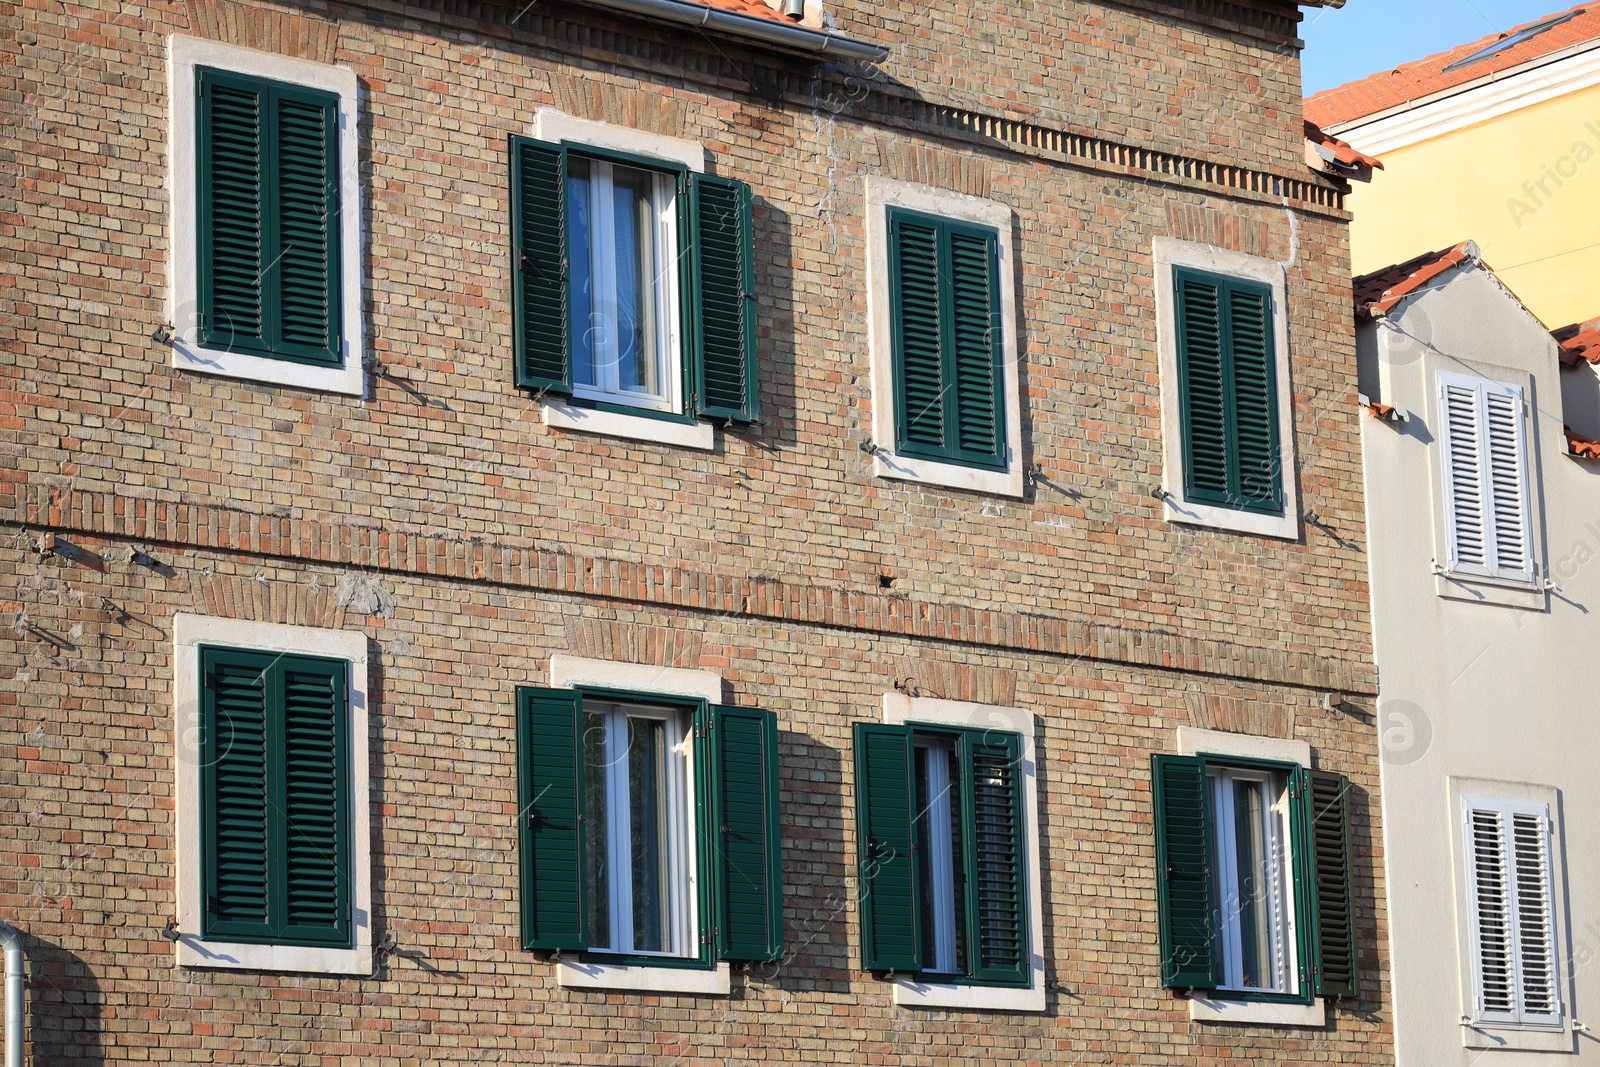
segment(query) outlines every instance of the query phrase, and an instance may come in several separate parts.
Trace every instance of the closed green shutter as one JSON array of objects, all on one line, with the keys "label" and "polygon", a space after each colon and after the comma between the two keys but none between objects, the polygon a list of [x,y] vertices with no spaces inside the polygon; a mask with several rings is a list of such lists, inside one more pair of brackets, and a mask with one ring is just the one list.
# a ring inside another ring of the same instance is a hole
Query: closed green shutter
[{"label": "closed green shutter", "polygon": [[1350,838],[1349,783],[1342,775],[1321,771],[1309,771],[1307,796],[1311,880],[1315,951],[1315,994],[1328,997],[1354,997],[1359,990],[1358,957]]},{"label": "closed green shutter", "polygon": [[1180,268],[1175,271],[1178,333],[1179,386],[1183,441],[1185,499],[1240,510],[1282,514],[1284,497],[1279,442],[1276,364],[1271,290],[1267,286]]},{"label": "closed green shutter", "polygon": [[897,209],[888,210],[891,303],[896,414],[896,452],[971,466],[1004,468],[1006,457],[1002,335],[998,273],[998,236],[991,230]]},{"label": "closed green shutter", "polygon": [[339,366],[344,358],[341,334],[339,112],[337,95],[200,67],[197,73],[200,342],[208,347],[312,364]]},{"label": "closed green shutter", "polygon": [[690,231],[693,244],[694,325],[691,331],[697,415],[740,421],[755,421],[758,412],[757,331],[756,327],[752,205],[750,188],[741,182],[694,173],[689,179]]},{"label": "closed green shutter", "polygon": [[921,969],[920,890],[912,848],[914,811],[912,732],[906,727],[858,723],[854,730],[855,757],[856,821],[863,965],[869,971],[915,972]]},{"label": "closed green shutter", "polygon": [[1025,813],[1020,735],[998,731],[966,732],[965,761],[970,789],[964,791],[966,859],[969,935],[970,977],[982,981],[1027,984],[1030,980]]},{"label": "closed green shutter", "polygon": [[572,390],[571,339],[573,335],[569,289],[566,220],[567,156],[562,146],[513,135],[509,143],[511,162],[513,329],[518,385],[567,394]]},{"label": "closed green shutter", "polygon": [[520,852],[521,909],[524,948],[575,952],[586,947],[582,821],[583,767],[581,738],[582,696],[574,691],[523,687],[518,689],[518,817]]},{"label": "closed green shutter", "polygon": [[351,941],[350,784],[347,662],[336,660],[216,648],[202,649],[202,783],[205,916],[201,933],[207,938],[269,943],[347,946]]},{"label": "closed green shutter", "polygon": [[713,813],[717,943],[719,958],[730,960],[776,960],[783,954],[781,855],[778,804],[776,716],[767,711],[719,706],[710,708],[711,726]]},{"label": "closed green shutter", "polygon": [[1216,984],[1213,939],[1207,775],[1204,761],[1197,758],[1160,755],[1152,757],[1157,892],[1163,984],[1170,989],[1214,988]]}]

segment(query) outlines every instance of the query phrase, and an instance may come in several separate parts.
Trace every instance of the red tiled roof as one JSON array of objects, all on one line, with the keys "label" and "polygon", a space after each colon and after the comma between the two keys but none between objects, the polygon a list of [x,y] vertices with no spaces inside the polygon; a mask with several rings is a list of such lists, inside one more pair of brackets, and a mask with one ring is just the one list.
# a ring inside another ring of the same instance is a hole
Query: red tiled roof
[{"label": "red tiled roof", "polygon": [[760,0],[684,0],[690,3],[701,3],[706,6],[736,14],[777,21],[789,25],[793,22]]},{"label": "red tiled roof", "polygon": [[1359,317],[1370,317],[1377,313],[1386,312],[1431,280],[1467,260],[1478,258],[1478,249],[1473,242],[1468,241],[1448,249],[1430,253],[1355,279],[1353,283],[1355,306]]},{"label": "red tiled roof", "polygon": [[1580,434],[1565,425],[1564,430],[1568,445],[1569,453],[1580,458],[1592,460],[1600,460],[1600,442]]},{"label": "red tiled roof", "polygon": [[1348,170],[1359,170],[1363,168],[1383,169],[1383,163],[1378,159],[1360,152],[1346,142],[1326,133],[1313,122],[1306,120],[1304,124],[1304,134],[1307,140],[1328,149],[1334,156],[1335,160]]},{"label": "red tiled roof", "polygon": [[[1314,94],[1305,103],[1306,117],[1325,128],[1371,115],[1465,84],[1600,37],[1600,0],[1592,0],[1553,15],[1419,60]],[[1450,66],[1555,19],[1566,19],[1482,59],[1446,70]]]},{"label": "red tiled roof", "polygon": [[1559,344],[1561,363],[1567,367],[1576,366],[1581,359],[1600,365],[1600,317],[1584,323],[1570,325],[1551,332]]}]

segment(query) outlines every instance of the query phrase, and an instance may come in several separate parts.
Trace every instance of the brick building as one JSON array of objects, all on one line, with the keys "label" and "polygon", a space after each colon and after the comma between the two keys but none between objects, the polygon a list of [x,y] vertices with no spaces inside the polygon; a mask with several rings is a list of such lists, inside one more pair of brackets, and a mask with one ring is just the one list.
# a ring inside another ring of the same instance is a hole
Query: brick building
[{"label": "brick building", "polygon": [[1389,1062],[1369,622],[1343,181],[1301,128],[1296,5],[1269,0],[1071,0],[1045,8],[734,2],[260,4],[233,0],[55,6],[27,0],[4,15],[5,272],[0,318],[0,598],[0,914],[25,934],[33,1062],[429,1063],[434,1062]]}]

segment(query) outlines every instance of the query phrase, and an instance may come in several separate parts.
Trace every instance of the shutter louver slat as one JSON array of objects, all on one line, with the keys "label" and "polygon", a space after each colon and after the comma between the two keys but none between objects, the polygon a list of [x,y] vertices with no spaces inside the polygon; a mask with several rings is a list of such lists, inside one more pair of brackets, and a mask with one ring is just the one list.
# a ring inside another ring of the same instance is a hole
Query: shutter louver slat
[{"label": "shutter louver slat", "polygon": [[570,305],[567,257],[566,210],[567,165],[564,147],[515,136],[510,139],[513,222],[514,341],[516,346],[518,385],[569,394],[572,390]]},{"label": "shutter louver slat", "polygon": [[587,947],[583,877],[583,836],[581,831],[583,784],[581,733],[582,697],[576,691],[521,688],[518,692],[519,829],[523,939],[525,948],[575,952]]},{"label": "shutter louver slat", "polygon": [[751,191],[744,183],[697,174],[690,178],[698,334],[696,350],[698,380],[698,414],[747,422],[756,418],[758,388],[757,375]]},{"label": "shutter louver slat", "polygon": [[1003,405],[1000,378],[1000,327],[997,300],[997,248],[994,238],[955,230],[950,232],[950,261],[949,284],[954,357],[953,366],[955,427],[953,440],[962,456],[999,460],[1004,458]]},{"label": "shutter louver slat", "polygon": [[939,450],[945,448],[945,385],[943,373],[942,336],[939,306],[939,265],[938,230],[934,227],[902,218],[894,220],[891,231],[891,251],[896,281],[893,291],[895,299],[896,337],[901,416],[898,421],[902,443]]},{"label": "shutter louver slat", "polygon": [[1222,292],[1217,285],[1182,276],[1179,283],[1180,340],[1183,367],[1182,382],[1184,449],[1187,462],[1187,496],[1226,500],[1230,488],[1224,353]]},{"label": "shutter louver slat", "polygon": [[778,813],[776,717],[769,712],[720,706],[712,708],[713,771],[716,836],[717,918],[719,957],[730,960],[773,960],[782,956],[782,900]]},{"label": "shutter louver slat", "polygon": [[1512,854],[1515,881],[1517,957],[1521,1010],[1526,1022],[1529,1016],[1551,1017],[1558,1014],[1559,1001],[1555,960],[1555,941],[1550,884],[1550,860],[1545,816],[1518,812],[1511,815]]},{"label": "shutter louver slat", "polygon": [[1531,572],[1524,518],[1527,508],[1521,441],[1522,433],[1521,396],[1490,389],[1484,395],[1486,414],[1484,440],[1490,499],[1493,515],[1494,569],[1504,572]]},{"label": "shutter louver slat", "polygon": [[1486,529],[1485,502],[1483,498],[1476,391],[1468,387],[1448,385],[1443,389],[1447,507],[1453,520],[1454,535],[1451,540],[1454,565],[1487,567],[1489,563]]},{"label": "shutter louver slat", "polygon": [[904,727],[857,723],[854,732],[857,843],[863,965],[869,971],[915,972],[921,969],[920,890],[912,848],[914,803],[912,733]]},{"label": "shutter louver slat", "polygon": [[304,355],[335,359],[339,356],[339,324],[336,313],[338,288],[338,174],[335,166],[337,110],[332,104],[280,97],[277,103],[278,192],[277,213],[280,249],[276,266],[281,314],[280,340],[286,348],[305,348]]},{"label": "shutter louver slat", "polygon": [[1210,854],[1205,763],[1198,758],[1160,755],[1152,758],[1159,919],[1161,923],[1162,979],[1168,989],[1210,989],[1216,986],[1212,923]]},{"label": "shutter louver slat", "polygon": [[207,771],[211,781],[209,812],[213,821],[212,864],[214,870],[209,917],[219,923],[265,927],[268,917],[267,695],[263,662],[217,662],[207,670],[205,684],[213,705],[206,756]]},{"label": "shutter louver slat", "polygon": [[1232,288],[1228,290],[1228,319],[1230,330],[1236,465],[1238,479],[1237,492],[1243,503],[1270,506],[1279,504],[1279,487],[1282,483],[1276,425],[1275,368],[1273,359],[1270,296],[1261,290]]},{"label": "shutter louver slat", "polygon": [[206,147],[203,165],[210,173],[204,178],[201,245],[208,253],[201,264],[204,321],[203,344],[231,350],[235,345],[259,347],[268,343],[263,275],[268,258],[264,232],[263,203],[266,179],[264,157],[264,102],[262,93],[230,84],[216,84],[202,74],[208,91],[201,97],[201,136]]},{"label": "shutter louver slat", "polygon": [[1504,835],[1501,812],[1477,809],[1470,812],[1469,826],[1480,1008],[1484,1014],[1509,1015],[1515,1012],[1513,951],[1509,893],[1506,877]]},{"label": "shutter louver slat", "polygon": [[290,927],[341,934],[347,919],[348,872],[345,868],[347,811],[344,704],[342,673],[331,670],[313,670],[292,661],[282,665],[284,722],[285,920]]},{"label": "shutter louver slat", "polygon": [[1024,982],[1028,979],[1030,949],[1026,892],[1026,843],[1020,769],[1020,738],[993,734],[971,740],[972,841],[976,947],[973,976],[981,980]]}]

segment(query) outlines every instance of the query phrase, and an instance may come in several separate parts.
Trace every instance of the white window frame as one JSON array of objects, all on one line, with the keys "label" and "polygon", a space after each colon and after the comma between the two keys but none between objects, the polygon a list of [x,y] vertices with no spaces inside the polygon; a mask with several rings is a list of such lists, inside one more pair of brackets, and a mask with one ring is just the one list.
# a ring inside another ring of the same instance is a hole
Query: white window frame
[{"label": "white window frame", "polygon": [[[1163,441],[1163,515],[1167,521],[1297,541],[1300,535],[1296,439],[1293,412],[1285,270],[1282,264],[1265,258],[1164,236],[1152,239]],[[1174,271],[1179,266],[1266,285],[1271,291],[1280,464],[1284,507],[1283,515],[1267,515],[1188,500],[1185,494],[1183,421],[1178,352],[1178,322]]]},{"label": "white window frame", "polygon": [[[660,667],[562,655],[551,656],[549,671],[551,688],[569,689],[587,686],[644,694],[702,699],[713,705],[722,703],[722,677],[718,672]],[[694,995],[728,995],[731,987],[730,964],[718,961],[711,969],[607,963],[599,961],[558,958],[556,965],[557,983],[563,987]],[[687,811],[689,841],[697,840],[693,797]],[[692,767],[694,737],[690,730],[688,759]],[[697,939],[699,918],[696,913],[694,931]],[[690,899],[697,900],[697,886]]]},{"label": "white window frame", "polygon": [[[1440,484],[1444,525],[1444,567],[1449,576],[1474,581],[1530,588],[1537,584],[1538,562],[1532,511],[1533,489],[1530,473],[1529,412],[1523,387],[1470,374],[1441,370],[1436,373],[1435,393]],[[1461,562],[1458,558],[1459,548],[1456,508],[1452,505],[1452,459],[1457,446],[1447,414],[1447,392],[1452,389],[1468,389],[1474,394],[1476,428],[1480,438],[1475,444],[1483,516],[1486,559],[1497,559],[1495,542],[1498,522],[1485,450],[1490,396],[1509,398],[1514,405],[1516,458],[1525,564],[1521,569]]]},{"label": "white window frame", "polygon": [[[1012,209],[1002,202],[878,177],[866,178],[868,312],[872,402],[873,473],[877,477],[1018,498],[1025,495],[1025,475],[1022,458],[1022,416],[1016,322]],[[893,305],[890,291],[888,209],[899,208],[986,227],[997,232],[999,290],[1002,328],[1002,388],[1004,397],[1006,469],[988,470],[894,453],[897,440],[893,350]]]},{"label": "white window frame", "polygon": [[1015,732],[1021,736],[1020,770],[1022,774],[1026,845],[1024,855],[1029,914],[1029,985],[1023,988],[978,986],[927,980],[926,974],[915,977],[897,976],[893,981],[893,998],[896,1006],[1025,1012],[1045,1011],[1043,924],[1034,714],[1023,708],[907,696],[897,692],[883,693],[883,721],[890,725],[927,724],[985,728]]},{"label": "white window frame", "polygon": [[[178,613],[173,622],[177,926],[174,963],[179,967],[365,975],[373,973],[371,896],[367,636],[359,631],[330,630]],[[203,694],[200,673],[200,645],[341,659],[349,663],[349,747],[351,771],[349,824],[353,948],[238,943],[203,938],[203,794],[201,752]]]},{"label": "white window frame", "polygon": [[[699,142],[644,132],[626,127],[574,117],[553,108],[539,108],[528,134],[536,139],[557,144],[566,143],[580,150],[586,146],[684,166],[693,173],[705,173],[707,153]],[[715,424],[706,419],[684,422],[598,409],[572,403],[564,397],[547,394],[540,399],[544,423],[547,427],[703,450],[715,449]],[[681,400],[676,410],[687,410],[681,401],[684,391],[681,375],[682,329],[681,314],[674,311],[674,334],[679,340],[672,363],[678,376],[677,395]],[[608,402],[620,402],[615,394],[589,397]]]},{"label": "white window frame", "polygon": [[1224,946],[1222,962],[1229,973],[1218,989],[1238,993],[1270,993],[1291,995],[1299,993],[1297,902],[1293,876],[1294,850],[1289,808],[1289,783],[1281,772],[1220,764],[1208,769],[1208,785],[1212,790],[1215,829],[1231,842],[1236,856],[1234,796],[1225,784],[1240,781],[1277,787],[1277,794],[1271,809],[1267,847],[1275,865],[1273,883],[1269,888],[1275,972],[1281,968],[1282,988],[1252,987],[1242,984],[1242,938],[1238,909],[1226,905],[1240,896],[1236,864],[1225,863],[1219,854],[1215,883],[1219,891],[1217,914],[1221,927],[1217,934]]},{"label": "white window frame", "polygon": [[[174,328],[171,365],[180,370],[359,397],[365,395],[361,206],[358,133],[358,79],[352,70],[174,33],[169,39],[169,135],[170,241],[167,318]],[[208,67],[328,92],[338,96],[338,127],[340,222],[341,366],[325,367],[205,347],[199,343],[199,262],[196,67]]]}]

